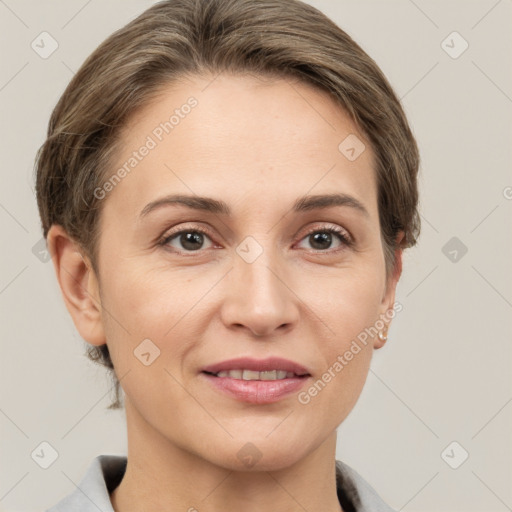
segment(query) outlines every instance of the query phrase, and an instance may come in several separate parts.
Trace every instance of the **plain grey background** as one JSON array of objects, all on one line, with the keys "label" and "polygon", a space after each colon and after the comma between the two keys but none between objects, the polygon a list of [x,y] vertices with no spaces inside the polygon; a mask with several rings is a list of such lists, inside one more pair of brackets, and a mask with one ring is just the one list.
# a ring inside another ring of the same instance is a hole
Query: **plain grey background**
[{"label": "plain grey background", "polygon": [[[391,506],[402,511],[498,512],[512,510],[512,321],[512,176],[511,172],[512,92],[512,0],[358,0],[315,0],[310,2],[335,20],[377,61],[401,99],[421,149],[421,211],[423,223],[419,246],[405,253],[404,270],[396,295],[404,310],[394,319],[386,346],[375,353],[365,389],[350,417],[340,426],[337,456],[360,472]],[[50,113],[73,74],[100,42],[152,4],[150,0],[58,0],[52,1],[0,0],[0,40],[2,47],[0,77],[2,184],[0,191],[0,222],[2,233],[0,288],[1,323],[0,472],[0,511],[42,511],[73,490],[94,457],[101,453],[126,454],[125,411],[106,411],[111,396],[105,371],[86,360],[83,345],[63,304],[51,262],[42,262],[35,254],[42,238],[34,193],[33,168],[35,154],[44,137]],[[58,457],[48,469],[41,468],[30,455],[45,441],[58,452]],[[52,40],[40,33],[47,31],[59,47],[45,59],[30,46],[45,37],[47,52]]]}]

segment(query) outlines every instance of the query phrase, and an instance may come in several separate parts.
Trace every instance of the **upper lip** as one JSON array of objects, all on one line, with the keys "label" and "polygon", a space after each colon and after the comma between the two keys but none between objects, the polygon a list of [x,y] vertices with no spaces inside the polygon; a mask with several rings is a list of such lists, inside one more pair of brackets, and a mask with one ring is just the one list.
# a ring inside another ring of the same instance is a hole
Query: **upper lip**
[{"label": "upper lip", "polygon": [[258,359],[247,357],[240,357],[209,365],[203,368],[202,371],[212,373],[217,373],[221,371],[227,371],[241,369],[245,369],[255,371],[263,371],[282,370],[295,373],[297,375],[309,375],[308,370],[303,366],[293,361],[278,357],[272,357],[264,359]]}]

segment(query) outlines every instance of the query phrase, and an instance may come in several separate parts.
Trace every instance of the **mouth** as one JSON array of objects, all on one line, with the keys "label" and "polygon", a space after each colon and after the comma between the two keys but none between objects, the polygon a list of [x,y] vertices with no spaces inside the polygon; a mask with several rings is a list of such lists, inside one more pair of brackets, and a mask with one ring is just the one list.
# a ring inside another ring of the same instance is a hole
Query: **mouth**
[{"label": "mouth", "polygon": [[201,372],[211,376],[223,378],[228,378],[247,381],[271,381],[298,378],[305,378],[311,375],[309,373],[297,374],[294,372],[283,370],[257,371],[246,369],[237,369],[233,370],[227,370],[216,372],[218,373],[205,371]]},{"label": "mouth", "polygon": [[267,404],[276,402],[295,392],[299,391],[311,376],[305,367],[291,361],[280,358],[270,358],[263,360],[258,360],[250,358],[238,358],[208,366],[200,372],[212,387],[223,394],[241,401],[256,404]]}]

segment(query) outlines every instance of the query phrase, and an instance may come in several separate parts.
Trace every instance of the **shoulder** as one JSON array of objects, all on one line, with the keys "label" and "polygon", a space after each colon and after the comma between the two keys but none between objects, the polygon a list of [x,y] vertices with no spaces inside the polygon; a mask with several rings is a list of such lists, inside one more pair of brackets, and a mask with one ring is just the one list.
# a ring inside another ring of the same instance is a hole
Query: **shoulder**
[{"label": "shoulder", "polygon": [[347,497],[350,504],[355,512],[397,512],[386,504],[378,494],[360,474],[352,468],[340,460],[336,460],[336,476],[338,489],[339,494],[343,494]]},{"label": "shoulder", "polygon": [[114,512],[110,500],[110,493],[120,482],[126,469],[127,457],[116,455],[99,455],[93,459],[82,479],[74,490],[55,505],[45,512],[98,512],[99,509],[103,512]]}]

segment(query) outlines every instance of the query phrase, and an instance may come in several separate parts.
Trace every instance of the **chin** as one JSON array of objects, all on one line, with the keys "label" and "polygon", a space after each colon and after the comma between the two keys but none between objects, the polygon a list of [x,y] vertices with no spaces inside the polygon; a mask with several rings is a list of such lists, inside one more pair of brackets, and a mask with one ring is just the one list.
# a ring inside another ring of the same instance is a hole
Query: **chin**
[{"label": "chin", "polygon": [[[282,443],[278,445],[264,438],[259,442],[258,440],[241,442],[241,443],[234,442],[233,450],[221,454],[214,460],[209,460],[215,464],[231,471],[244,472],[277,471],[288,468],[294,465],[307,454],[296,449],[294,445],[287,446]],[[301,446],[304,450],[304,442],[302,441]]]}]

